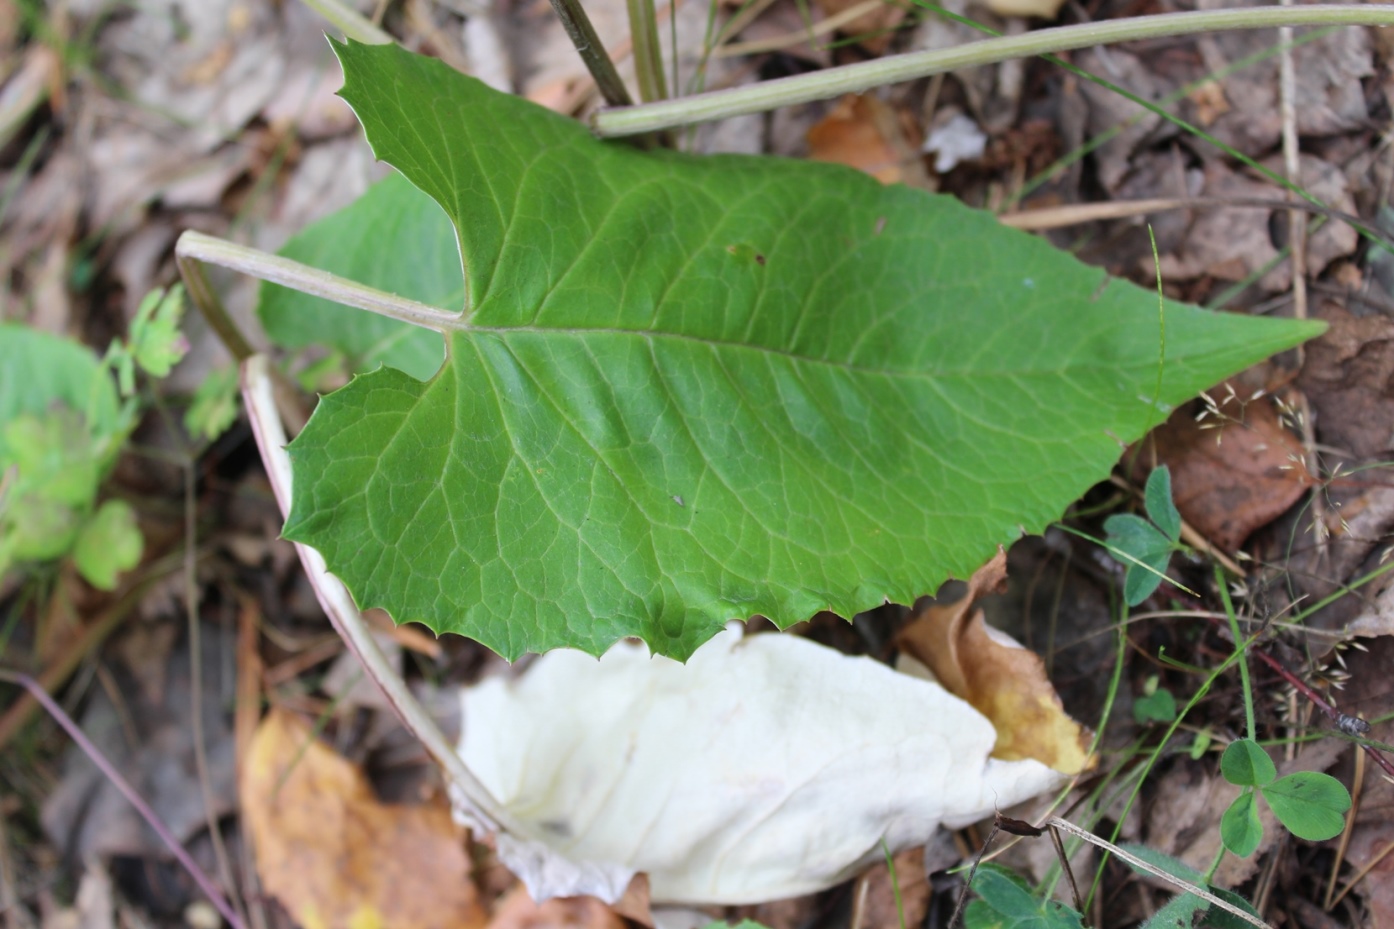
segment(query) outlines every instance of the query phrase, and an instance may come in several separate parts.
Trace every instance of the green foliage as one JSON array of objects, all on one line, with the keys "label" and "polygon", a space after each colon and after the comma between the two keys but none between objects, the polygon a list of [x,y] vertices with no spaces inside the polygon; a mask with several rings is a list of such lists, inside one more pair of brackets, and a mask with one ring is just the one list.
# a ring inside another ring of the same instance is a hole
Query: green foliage
[{"label": "green foliage", "polygon": [[1346,788],[1334,778],[1319,772],[1294,772],[1263,788],[1263,796],[1281,823],[1297,837],[1313,841],[1322,841],[1338,835],[1344,827],[1344,814],[1350,809],[1352,801]]},{"label": "green foliage", "polygon": [[1175,720],[1177,709],[1175,697],[1168,689],[1158,687],[1158,677],[1152,676],[1148,681],[1143,695],[1135,700],[1133,706],[1134,719],[1140,724],[1146,724],[1152,722],[1169,723]]},{"label": "green foliage", "polygon": [[1169,469],[1164,465],[1154,469],[1147,480],[1144,495],[1145,506],[1150,522],[1132,514],[1116,514],[1104,522],[1109,546],[1127,565],[1124,586],[1125,600],[1129,606],[1137,606],[1153,593],[1165,578],[1165,573],[1173,552],[1179,549],[1181,521],[1172,499]]},{"label": "green foliage", "polygon": [[1226,780],[1235,785],[1262,787],[1272,782],[1277,776],[1276,768],[1267,752],[1255,742],[1249,739],[1239,739],[1227,746],[1221,760],[1221,772]]},{"label": "green foliage", "polygon": [[143,549],[143,538],[137,525],[135,513],[131,506],[123,500],[106,500],[79,531],[73,549],[73,558],[78,571],[96,587],[109,590],[115,588],[117,575],[133,567],[139,562]]},{"label": "green foliage", "polygon": [[70,555],[79,573],[97,588],[114,589],[118,575],[139,563],[144,544],[132,509],[125,501],[111,500],[98,504],[99,491],[136,420],[135,375],[137,368],[155,377],[165,377],[188,348],[178,328],[183,311],[182,288],[176,287],[167,292],[155,290],[141,302],[127,341],[114,341],[101,362],[85,348],[70,341],[16,324],[0,324],[0,495],[0,575],[17,564],[41,563]]},{"label": "green foliage", "polygon": [[[1190,929],[1195,925],[1209,926],[1218,929],[1236,929],[1250,925],[1233,914],[1212,904],[1193,893],[1181,893],[1163,906],[1140,929]],[[1178,859],[1147,846],[1132,843],[1124,845],[1124,849],[1156,868],[1196,887],[1201,888],[1231,904],[1256,916],[1257,912],[1248,901],[1236,894],[1208,883],[1201,873]],[[1146,874],[1141,869],[1129,863],[1137,874]]]},{"label": "green foliage", "polygon": [[[476,638],[508,657],[567,645],[599,654],[620,636],[640,635],[658,652],[684,658],[730,618],[764,614],[783,627],[823,608],[849,615],[888,599],[907,603],[951,575],[966,577],[1000,544],[1044,527],[1116,462],[1119,441],[1131,441],[1163,410],[1251,362],[1320,331],[1313,325],[1216,315],[1168,304],[1164,396],[1152,399],[1159,364],[1156,297],[1120,281],[1101,286],[1099,273],[950,199],[876,182],[840,166],[746,157],[697,158],[598,142],[581,126],[394,47],[339,46],[349,99],[378,154],[445,209],[465,257],[465,311],[446,337],[446,364],[426,382],[388,368],[361,375],[325,399],[291,448],[297,492],[285,535],[317,547],[361,604]],[[354,220],[305,232],[299,255],[358,252],[360,237],[378,265],[376,286],[403,291],[417,284],[383,282],[393,264],[444,252],[402,221],[403,247],[379,236],[375,214],[364,204]],[[354,346],[330,343],[354,360],[376,351],[382,332]],[[446,306],[443,279],[412,294]],[[294,315],[262,306],[263,319]]]},{"label": "green foliage", "polygon": [[143,299],[131,324],[127,343],[114,342],[109,352],[123,397],[134,394],[134,370],[136,366],[155,378],[165,378],[188,350],[188,344],[179,328],[184,309],[182,285],[176,285],[167,292],[158,289],[151,292]]},{"label": "green foliage", "polygon": [[973,889],[979,897],[964,910],[964,929],[1080,929],[1082,922],[1079,912],[1056,901],[1039,901],[1020,878],[1006,869],[991,863],[985,863],[979,867],[973,882]]},{"label": "green foliage", "polygon": [[1222,840],[1226,848],[1236,855],[1246,857],[1254,853],[1262,839],[1263,829],[1258,812],[1255,793],[1251,790],[1246,790],[1237,797],[1222,815],[1220,827]]},{"label": "green foliage", "polygon": [[196,389],[184,419],[185,427],[193,438],[210,442],[222,435],[236,419],[238,411],[239,393],[239,375],[237,366],[229,365],[208,373]]},{"label": "green foliage", "polygon": [[119,530],[120,512],[107,513],[95,527],[97,492],[133,422],[133,410],[120,403],[109,371],[90,352],[70,341],[19,325],[0,325],[0,474],[4,474],[0,503],[0,575],[16,563],[44,562],[65,556],[84,538],[88,538],[79,570],[96,586],[106,586],[130,559],[129,538],[124,546],[98,556],[91,553],[90,543]]},{"label": "green foliage", "polygon": [[[94,439],[101,440],[124,434],[129,425],[129,415],[122,407],[111,379],[101,375],[101,365],[92,353],[78,344],[19,324],[0,323],[0,428],[23,414],[46,415],[54,404],[63,406],[84,417]],[[0,461],[8,462],[11,454],[8,444],[0,432]]]},{"label": "green foliage", "polygon": [[[389,292],[448,310],[464,309],[464,283],[459,250],[451,223],[438,204],[397,173],[375,185],[352,205],[305,228],[279,251],[281,255]],[[441,368],[443,345],[439,334],[269,283],[261,284],[258,314],[269,337],[284,348],[330,346],[344,355],[351,371],[364,372],[384,364],[424,380]]]},{"label": "green foliage", "polygon": [[1344,826],[1344,814],[1351,808],[1351,799],[1344,785],[1331,776],[1318,772],[1296,772],[1277,779],[1277,769],[1265,751],[1252,740],[1242,739],[1229,744],[1222,758],[1221,771],[1227,781],[1246,788],[1222,816],[1221,836],[1226,848],[1242,857],[1252,854],[1262,839],[1262,827],[1257,807],[1257,798],[1261,796],[1267,803],[1280,823],[1297,837],[1313,841],[1322,841],[1340,834]]}]

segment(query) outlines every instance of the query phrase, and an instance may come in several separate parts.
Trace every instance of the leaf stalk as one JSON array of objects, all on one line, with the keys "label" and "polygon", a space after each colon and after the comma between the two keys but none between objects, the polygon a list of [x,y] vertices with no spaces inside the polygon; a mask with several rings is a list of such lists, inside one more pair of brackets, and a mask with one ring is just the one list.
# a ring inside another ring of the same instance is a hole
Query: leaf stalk
[{"label": "leaf stalk", "polygon": [[1232,30],[1315,25],[1350,25],[1383,26],[1394,24],[1394,5],[1338,4],[1334,5],[1227,9],[1155,15],[1043,29],[1019,35],[984,40],[947,49],[917,52],[667,101],[602,110],[591,117],[592,129],[601,137],[625,136],[774,109],[785,106],[865,91],[874,87],[1002,61],[1121,42]]},{"label": "leaf stalk", "polygon": [[[190,230],[183,233],[176,244],[176,255],[190,295],[206,314],[217,301],[202,299],[213,294],[197,263],[208,263],[329,300],[442,333],[460,327],[460,314],[385,292],[280,256]],[[208,318],[234,355],[243,362],[253,351],[229,321],[230,332],[220,325],[216,312]]]},{"label": "leaf stalk", "polygon": [[[408,730],[444,770],[452,785],[452,801],[464,801],[477,825],[492,833],[506,831],[519,834],[514,820],[464,762],[382,653],[345,585],[329,571],[319,551],[298,542],[296,548],[311,585],[333,626],[386,698]],[[273,386],[267,356],[257,354],[243,362],[241,372],[244,403],[271,484],[283,514],[290,512],[292,488],[291,462],[285,448],[287,441],[275,404]]]}]

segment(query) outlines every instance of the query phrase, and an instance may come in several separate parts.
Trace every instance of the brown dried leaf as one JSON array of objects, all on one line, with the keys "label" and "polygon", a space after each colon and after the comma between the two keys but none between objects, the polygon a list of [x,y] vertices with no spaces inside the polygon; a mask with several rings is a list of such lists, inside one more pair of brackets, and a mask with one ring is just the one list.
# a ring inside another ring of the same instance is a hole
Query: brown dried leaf
[{"label": "brown dried leaf", "polygon": [[848,165],[869,174],[885,184],[906,182],[907,155],[918,161],[905,140],[904,128],[894,111],[885,103],[870,95],[845,95],[836,105],[831,112],[808,131],[809,159]]},{"label": "brown dried leaf", "polygon": [[1317,430],[1323,444],[1336,447],[1361,459],[1377,458],[1394,448],[1394,403],[1390,389],[1394,381],[1394,322],[1382,315],[1356,317],[1340,304],[1329,300],[1322,303],[1318,312],[1332,327],[1306,347],[1306,362],[1299,381],[1315,412]]},{"label": "brown dried leaf", "polygon": [[499,902],[487,929],[625,929],[624,921],[615,911],[596,898],[580,897],[553,898],[541,904],[535,903],[522,885],[518,885]]},{"label": "brown dried leaf", "polygon": [[967,596],[952,604],[927,606],[897,636],[897,643],[904,651],[930,668],[944,688],[967,701],[993,723],[998,735],[992,756],[1005,760],[1033,759],[1066,774],[1076,774],[1090,766],[1089,733],[1067,715],[1038,655],[1027,649],[1005,643],[985,625],[982,611],[973,609],[977,600],[1004,584],[1006,576],[1006,555],[1000,549],[998,555],[969,579]]},{"label": "brown dried leaf", "polygon": [[[1361,897],[1370,915],[1369,926],[1394,926],[1394,853],[1385,854],[1394,841],[1394,784],[1367,760],[1357,808],[1356,822],[1347,851],[1347,868],[1343,870],[1343,877],[1354,871],[1370,870],[1352,893]],[[1394,678],[1394,638],[1385,637],[1367,643],[1367,649],[1345,651],[1345,662],[1351,677],[1339,699],[1342,711],[1371,720],[1373,728],[1368,735],[1370,739],[1386,743],[1394,739],[1394,722],[1387,717],[1394,704],[1389,682]]]},{"label": "brown dried leaf", "polygon": [[362,771],[314,739],[309,727],[288,711],[273,709],[255,732],[240,787],[242,813],[255,850],[257,869],[266,890],[280,901],[300,923],[308,927],[387,925],[399,929],[466,929],[485,926],[486,918],[469,877],[470,866],[460,830],[443,807],[385,805],[378,801]]},{"label": "brown dried leaf", "polygon": [[864,929],[899,929],[903,926],[919,926],[923,924],[929,905],[931,890],[925,871],[925,854],[923,848],[915,848],[894,856],[895,881],[893,886],[889,868],[883,863],[872,868],[862,878],[866,886],[864,902],[859,898],[856,904],[862,907],[860,925]]},{"label": "brown dried leaf", "polygon": [[[1272,398],[1265,397],[1245,403],[1222,388],[1210,392],[1221,413],[1196,422],[1197,408],[1189,405],[1179,410],[1150,436],[1148,451],[1155,449],[1155,462],[1170,467],[1175,503],[1184,520],[1215,545],[1233,555],[1255,529],[1268,524],[1292,506],[1310,485],[1300,463],[1303,455],[1302,442],[1281,423]],[[1146,452],[1139,459],[1134,479],[1143,482],[1152,460]]]}]

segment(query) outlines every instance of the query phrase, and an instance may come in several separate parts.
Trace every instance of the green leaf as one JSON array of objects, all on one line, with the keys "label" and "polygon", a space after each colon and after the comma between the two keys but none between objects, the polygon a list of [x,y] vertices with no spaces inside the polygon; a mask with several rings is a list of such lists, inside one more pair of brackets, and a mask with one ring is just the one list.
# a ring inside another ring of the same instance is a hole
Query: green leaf
[{"label": "green leaf", "polygon": [[1125,600],[1130,607],[1138,605],[1154,592],[1163,581],[1174,547],[1172,541],[1150,523],[1132,514],[1115,514],[1107,519],[1104,525],[1114,556],[1126,565],[1124,589]]},{"label": "green leaf", "polygon": [[[1252,906],[1239,895],[1207,883],[1201,872],[1172,856],[1145,845],[1134,843],[1124,843],[1123,848],[1149,864],[1196,887],[1204,888],[1227,902],[1256,915]],[[1233,929],[1246,925],[1243,921],[1219,907],[1212,907],[1209,903],[1192,893],[1183,893],[1168,903],[1154,918],[1159,921],[1156,927],[1150,920],[1143,929],[1170,929],[1170,925],[1162,918],[1161,913],[1183,916],[1187,913],[1206,912],[1203,924]],[[1133,870],[1141,876],[1147,873],[1129,862]],[[1188,917],[1183,925],[1188,927],[1193,924]]]},{"label": "green leaf", "polygon": [[1150,559],[1141,559],[1143,564],[1129,564],[1125,576],[1124,593],[1126,602],[1130,607],[1139,605],[1150,596],[1162,583],[1170,559],[1169,554],[1165,556],[1157,556]]},{"label": "green leaf", "polygon": [[1181,518],[1172,498],[1172,490],[1169,469],[1165,464],[1154,469],[1146,482],[1144,496],[1146,509],[1151,520],[1172,542],[1179,542],[1181,527]]},{"label": "green leaf", "polygon": [[1196,735],[1188,751],[1189,757],[1193,760],[1198,760],[1207,752],[1214,736],[1208,726],[1199,731]]},{"label": "green leaf", "polygon": [[1255,851],[1261,842],[1263,831],[1257,808],[1255,795],[1252,789],[1245,789],[1226,810],[1222,817],[1220,826],[1222,842],[1229,851],[1240,857],[1247,857]]},{"label": "green leaf", "polygon": [[1344,814],[1351,808],[1351,798],[1346,788],[1333,777],[1319,772],[1298,772],[1283,777],[1263,788],[1263,795],[1280,822],[1297,837],[1312,841],[1322,841],[1340,834],[1344,827]]},{"label": "green leaf", "polygon": [[[397,173],[376,184],[351,205],[316,222],[291,239],[277,254],[350,278],[379,289],[448,310],[464,308],[463,273],[453,228],[438,204]],[[438,371],[443,359],[443,344],[439,334],[269,283],[262,283],[257,312],[269,337],[281,347],[329,346],[345,354],[354,373],[369,371],[383,363],[423,380]]]},{"label": "green leaf", "polygon": [[1196,914],[1203,912],[1210,906],[1206,901],[1190,893],[1184,893],[1173,898],[1155,912],[1139,929],[1190,929],[1194,926]]},{"label": "green leaf", "polygon": [[[1210,907],[1203,924],[1214,929],[1245,929],[1254,925],[1219,907]],[[1212,885],[1208,888],[1214,895],[1255,917],[1259,917],[1258,911],[1247,899],[1232,891]]]},{"label": "green leaf", "polygon": [[999,866],[988,863],[979,868],[973,882],[973,889],[980,898],[976,913],[972,905],[965,910],[965,926],[980,929],[999,927],[1003,929],[1082,929],[1080,914],[1059,902],[1039,900],[1018,876]]},{"label": "green leaf", "polygon": [[1176,717],[1176,702],[1173,694],[1165,688],[1161,688],[1150,694],[1136,698],[1133,705],[1133,714],[1138,724],[1145,724],[1151,722],[1171,723]]},{"label": "green leaf", "polygon": [[[167,291],[161,289],[153,290],[145,296],[130,327],[129,350],[136,363],[151,376],[159,378],[167,377],[174,366],[183,358],[189,347],[179,328],[184,309],[182,285],[175,285]],[[124,393],[131,392],[123,386]]]},{"label": "green leaf", "polygon": [[73,558],[78,571],[95,587],[105,590],[115,589],[117,575],[139,563],[143,548],[143,538],[137,525],[135,513],[129,504],[121,500],[107,500],[79,532],[73,550]]},{"label": "green leaf", "polygon": [[507,657],[569,645],[599,654],[620,636],[640,635],[659,653],[684,658],[731,618],[762,614],[784,627],[825,608],[847,616],[887,600],[910,602],[949,576],[968,577],[1000,544],[1042,529],[1108,469],[1158,413],[1252,362],[1321,331],[1317,324],[1210,314],[1177,304],[1167,306],[1164,396],[1152,403],[1160,347],[1155,296],[1096,271],[951,199],[889,186],[841,166],[733,156],[700,158],[597,142],[584,127],[397,47],[337,46],[346,74],[345,91],[377,153],[443,206],[457,231],[466,267],[466,311],[448,334],[448,363],[427,383],[384,368],[326,397],[291,448],[296,493],[285,536],[317,547],[361,604],[476,638]]},{"label": "green leaf", "polygon": [[[85,417],[93,434],[100,437],[113,435],[127,428],[114,386],[91,351],[75,342],[17,324],[0,323],[0,427],[25,413],[42,415],[62,404]],[[0,436],[0,464],[10,460],[11,452],[5,439]]]},{"label": "green leaf", "polygon": [[1251,739],[1239,739],[1227,746],[1221,760],[1221,772],[1225,779],[1231,783],[1242,786],[1263,786],[1272,782],[1277,776],[1276,767],[1265,750]]},{"label": "green leaf", "polygon": [[964,910],[962,924],[965,929],[1007,929],[1008,925],[1007,918],[980,899],[969,902]]},{"label": "green leaf", "polygon": [[16,494],[6,501],[3,517],[0,521],[0,543],[5,548],[7,566],[10,561],[45,561],[60,557],[70,550],[81,524],[81,515],[72,506],[32,494]]},{"label": "green leaf", "polygon": [[1149,560],[1161,556],[1170,556],[1174,548],[1173,543],[1154,526],[1142,518],[1132,514],[1116,514],[1109,517],[1104,524],[1108,542],[1116,548],[1141,560]]},{"label": "green leaf", "polygon": [[239,387],[238,367],[231,365],[210,371],[196,389],[191,404],[184,416],[185,427],[191,435],[210,442],[221,436],[232,424],[238,415]]},{"label": "green leaf", "polygon": [[[1199,871],[1174,856],[1167,854],[1149,846],[1139,843],[1125,843],[1120,847],[1150,865],[1179,879],[1198,886],[1204,886],[1204,877]],[[1140,876],[1148,873],[1130,862],[1124,862]]]},{"label": "green leaf", "polygon": [[1037,899],[1017,876],[998,866],[982,865],[974,878],[972,889],[985,903],[1010,921],[1034,918],[1042,915],[1043,901]]},{"label": "green leaf", "polygon": [[9,460],[3,463],[15,465],[16,477],[13,492],[16,496],[30,495],[67,506],[79,508],[89,507],[94,499],[108,459],[107,448],[87,431],[84,420],[73,411],[59,408],[41,417],[27,413],[14,418],[0,430],[0,439],[10,451]]}]

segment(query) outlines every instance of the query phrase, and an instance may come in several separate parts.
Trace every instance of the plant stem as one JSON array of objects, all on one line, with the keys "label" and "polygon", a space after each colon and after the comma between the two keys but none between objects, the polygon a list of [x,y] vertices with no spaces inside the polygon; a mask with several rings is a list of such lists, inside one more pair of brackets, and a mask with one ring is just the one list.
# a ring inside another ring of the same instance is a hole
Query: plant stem
[{"label": "plant stem", "polygon": [[393,37],[340,0],[305,0],[306,4],[343,32],[346,38],[367,44],[393,44]]},{"label": "plant stem", "polygon": [[192,858],[154,811],[82,730],[37,682],[27,675],[0,670],[0,679],[25,688],[66,732],[102,773],[132,805],[185,869],[223,917],[235,929],[245,929],[245,924],[214,883]]},{"label": "plant stem", "polygon": [[632,107],[632,100],[604,46],[599,39],[579,0],[550,0],[573,44],[596,83],[597,88],[608,104],[617,107]]},{"label": "plant stem", "polygon": [[1236,646],[1246,713],[1246,732],[1249,740],[1256,741],[1256,727],[1253,695],[1246,655],[1247,643],[1239,627],[1237,617],[1227,588],[1222,567],[1217,562],[1214,567],[1216,584],[1223,603],[1230,630]]},{"label": "plant stem", "polygon": [[662,54],[657,32],[657,26],[653,0],[627,0],[628,15],[632,39],[633,55],[640,95],[644,102],[652,102],[666,99],[668,95],[662,67]]},{"label": "plant stem", "polygon": [[[176,244],[176,255],[192,300],[207,314],[211,305],[214,309],[208,320],[226,341],[229,337],[217,320],[220,305],[215,298],[205,303],[211,292],[197,262],[206,262],[300,291],[439,332],[459,327],[460,315],[376,289],[282,257],[192,231],[185,231]],[[228,348],[240,361],[244,361],[254,353],[233,325]],[[207,293],[197,292],[200,285]]]},{"label": "plant stem", "polygon": [[[1305,682],[1290,671],[1279,661],[1260,649],[1255,649],[1254,654],[1268,665],[1301,693],[1334,722],[1339,722],[1341,713]],[[1360,742],[1361,747],[1370,759],[1375,762],[1389,778],[1394,779],[1394,765],[1374,746]]]},{"label": "plant stem", "polygon": [[1061,818],[1055,817],[1047,820],[1045,824],[1069,833],[1105,850],[1136,868],[1161,879],[1182,890],[1191,893],[1261,929],[1271,929],[1269,924],[1202,888],[1176,877],[1117,846]]},{"label": "plant stem", "polygon": [[1214,10],[1145,16],[1039,30],[1015,36],[985,40],[947,49],[912,53],[668,101],[601,111],[592,117],[592,128],[600,136],[622,136],[773,109],[783,106],[865,91],[875,86],[1019,58],[1119,42],[1240,29],[1311,25],[1394,25],[1394,5],[1341,4],[1325,6],[1265,7]]},{"label": "plant stem", "polygon": [[[240,362],[253,354],[254,350],[226,309],[209,281],[199,258],[182,250],[181,246],[190,233],[186,232],[176,246],[176,261],[187,294],[236,361]],[[211,238],[194,233],[196,237]]]}]

